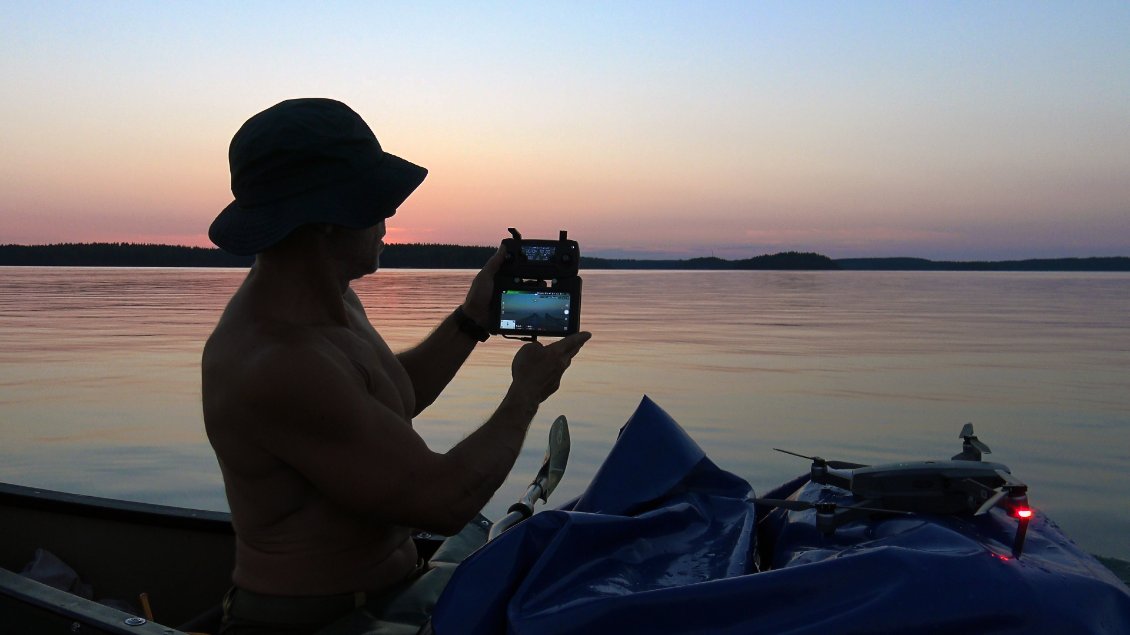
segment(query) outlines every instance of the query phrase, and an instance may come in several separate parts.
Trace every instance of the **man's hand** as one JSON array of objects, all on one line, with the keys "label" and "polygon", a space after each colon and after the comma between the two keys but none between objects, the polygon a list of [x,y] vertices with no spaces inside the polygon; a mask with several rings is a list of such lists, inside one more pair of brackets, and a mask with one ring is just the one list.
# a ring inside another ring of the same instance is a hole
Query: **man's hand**
[{"label": "man's hand", "polygon": [[490,317],[489,313],[494,277],[505,258],[505,250],[500,246],[498,251],[490,258],[473,280],[463,305],[463,310],[466,315],[485,328],[489,322]]},{"label": "man's hand", "polygon": [[573,358],[591,337],[591,332],[578,332],[546,346],[536,342],[528,343],[519,349],[512,362],[513,390],[532,400],[534,404],[540,404],[559,388],[561,378],[569,366]]}]

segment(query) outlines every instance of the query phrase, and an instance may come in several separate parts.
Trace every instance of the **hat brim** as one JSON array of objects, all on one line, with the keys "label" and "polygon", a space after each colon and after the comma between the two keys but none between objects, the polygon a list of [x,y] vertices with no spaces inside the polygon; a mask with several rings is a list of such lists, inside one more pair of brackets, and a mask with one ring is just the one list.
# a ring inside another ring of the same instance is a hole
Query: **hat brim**
[{"label": "hat brim", "polygon": [[428,173],[426,169],[394,155],[382,152],[363,173],[348,176],[342,180],[317,187],[289,197],[254,206],[242,206],[235,200],[221,211],[209,228],[209,239],[223,250],[236,255],[251,255],[261,252],[280,241],[300,226],[315,223],[327,223],[353,228],[370,227],[391,216],[422,182]]}]

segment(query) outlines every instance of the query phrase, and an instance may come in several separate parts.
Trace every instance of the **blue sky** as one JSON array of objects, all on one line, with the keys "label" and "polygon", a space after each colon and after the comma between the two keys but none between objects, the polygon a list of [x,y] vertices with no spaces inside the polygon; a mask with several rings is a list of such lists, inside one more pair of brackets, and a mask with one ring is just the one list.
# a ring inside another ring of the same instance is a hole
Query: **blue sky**
[{"label": "blue sky", "polygon": [[951,259],[1130,255],[1130,2],[794,2],[438,3],[404,2],[82,3],[49,1],[0,4],[0,148],[0,242],[125,241],[207,244],[206,228],[230,197],[225,151],[232,134],[247,117],[287,97],[326,96],[343,100],[364,116],[388,150],[430,168],[430,177],[390,223],[390,240],[494,244],[514,225],[528,235],[554,236],[563,227],[591,254],[743,257],[786,250],[818,251],[834,257],[904,255]]}]

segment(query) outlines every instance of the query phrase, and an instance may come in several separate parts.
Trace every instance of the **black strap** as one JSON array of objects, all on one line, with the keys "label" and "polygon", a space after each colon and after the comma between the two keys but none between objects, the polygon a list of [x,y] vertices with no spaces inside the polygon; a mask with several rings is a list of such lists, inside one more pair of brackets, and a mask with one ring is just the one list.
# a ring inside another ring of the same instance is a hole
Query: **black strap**
[{"label": "black strap", "polygon": [[484,342],[490,337],[490,333],[484,328],[468,316],[466,314],[460,306],[455,309],[453,315],[456,320],[460,330],[472,338],[480,342]]}]

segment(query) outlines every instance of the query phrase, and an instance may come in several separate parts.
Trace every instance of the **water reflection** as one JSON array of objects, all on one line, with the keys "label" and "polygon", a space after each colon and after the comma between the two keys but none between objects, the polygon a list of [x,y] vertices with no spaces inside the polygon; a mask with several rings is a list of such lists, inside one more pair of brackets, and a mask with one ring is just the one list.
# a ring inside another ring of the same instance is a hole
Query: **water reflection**
[{"label": "water reflection", "polygon": [[[583,327],[596,333],[567,377],[563,391],[544,405],[514,474],[487,511],[498,516],[538,467],[549,422],[561,412],[570,418],[573,442],[571,465],[555,497],[561,502],[581,492],[643,394],[647,393],[684,425],[719,465],[746,477],[760,492],[805,470],[803,463],[770,450],[771,446],[864,462],[948,457],[957,452],[960,425],[971,420],[994,454],[1032,486],[1032,497],[1087,548],[1129,559],[1130,508],[1122,479],[1130,470],[1130,397],[1124,377],[1130,368],[1130,276],[1123,274],[784,272],[585,272]],[[223,509],[222,484],[200,420],[198,363],[204,341],[243,274],[243,270],[4,268],[0,290],[0,479],[41,487]],[[474,272],[384,270],[356,285],[375,325],[397,350],[418,341],[460,302]],[[490,415],[509,383],[509,362],[519,344],[495,339],[480,347],[440,401],[414,423],[433,449],[449,448]]]}]

